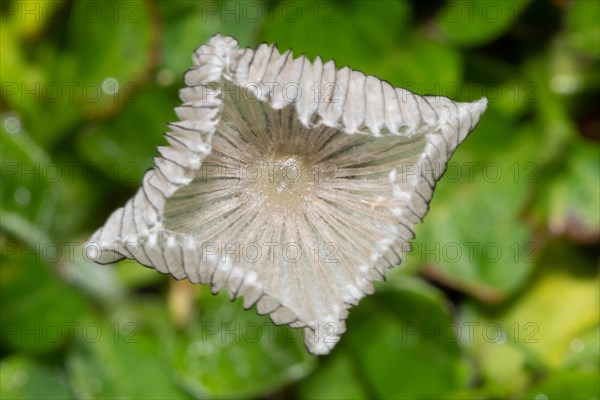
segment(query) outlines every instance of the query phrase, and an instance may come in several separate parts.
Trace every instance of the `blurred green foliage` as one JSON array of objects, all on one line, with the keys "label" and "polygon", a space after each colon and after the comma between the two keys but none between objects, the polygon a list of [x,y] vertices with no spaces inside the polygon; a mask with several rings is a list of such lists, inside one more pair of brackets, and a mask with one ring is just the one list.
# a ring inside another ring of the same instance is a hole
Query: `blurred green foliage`
[{"label": "blurred green foliage", "polygon": [[[0,353],[0,398],[302,398],[599,398],[599,321],[598,252],[600,225],[600,122],[598,96],[600,84],[600,4],[596,1],[300,1],[88,1],[2,1],[0,41],[2,182],[1,186]],[[316,358],[305,352],[298,330],[272,326],[267,318],[243,311],[240,302],[163,276],[127,260],[111,266],[92,265],[84,260],[80,246],[99,225],[135,191],[163,139],[166,123],[174,120],[182,74],[191,64],[191,52],[216,32],[233,35],[246,47],[264,41],[346,65],[422,94],[440,94],[465,102],[487,96],[490,104],[477,129],[458,150],[436,192],[426,221],[418,227],[413,249],[402,268],[392,271],[375,293],[350,312],[348,332],[331,355]]]}]

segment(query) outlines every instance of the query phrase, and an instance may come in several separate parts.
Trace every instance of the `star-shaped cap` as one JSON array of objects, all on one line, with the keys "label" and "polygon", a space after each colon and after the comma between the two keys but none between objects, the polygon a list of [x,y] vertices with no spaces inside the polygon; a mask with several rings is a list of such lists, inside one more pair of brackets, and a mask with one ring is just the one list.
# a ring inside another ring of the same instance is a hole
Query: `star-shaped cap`
[{"label": "star-shaped cap", "polygon": [[153,168],[146,172],[140,190],[121,208],[115,211],[86,245],[87,256],[98,263],[110,263],[126,257],[173,277],[211,286],[215,293],[226,288],[232,299],[243,295],[246,309],[255,305],[260,314],[269,314],[273,322],[304,329],[306,346],[312,354],[327,354],[345,331],[348,309],[373,290],[372,281],[383,279],[386,269],[399,265],[413,235],[413,224],[423,221],[436,184],[454,151],[476,125],[488,102],[484,99],[471,103],[457,103],[444,97],[420,96],[371,76],[317,58],[312,62],[303,56],[294,58],[290,50],[282,54],[276,46],[263,44],[255,50],[240,47],[234,38],[216,35],[194,52],[194,67],[185,74],[185,87],[179,92],[184,105],[175,108],[180,121],[171,124],[166,137],[169,146],[159,147]]}]

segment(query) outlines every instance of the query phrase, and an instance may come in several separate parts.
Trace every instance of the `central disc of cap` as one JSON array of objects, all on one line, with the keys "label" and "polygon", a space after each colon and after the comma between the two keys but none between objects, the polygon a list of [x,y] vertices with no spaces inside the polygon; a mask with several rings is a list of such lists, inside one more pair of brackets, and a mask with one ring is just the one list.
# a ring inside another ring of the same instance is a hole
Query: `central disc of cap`
[{"label": "central disc of cap", "polygon": [[292,154],[275,156],[260,165],[260,172],[256,188],[258,193],[270,206],[274,207],[274,211],[281,212],[295,208],[304,202],[308,200],[313,188],[313,177],[304,157],[299,155]]}]

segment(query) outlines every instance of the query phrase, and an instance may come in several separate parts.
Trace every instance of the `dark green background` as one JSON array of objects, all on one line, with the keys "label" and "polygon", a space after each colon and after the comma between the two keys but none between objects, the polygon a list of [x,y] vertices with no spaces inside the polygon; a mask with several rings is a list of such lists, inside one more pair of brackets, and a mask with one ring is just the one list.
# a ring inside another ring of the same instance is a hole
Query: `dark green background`
[{"label": "dark green background", "polygon": [[[2,188],[1,193],[1,293],[0,398],[12,398],[326,398],[599,398],[599,316],[598,307],[599,177],[599,6],[597,1],[482,1],[469,2],[367,1],[198,2],[176,1],[56,1],[2,2],[0,47]],[[194,50],[216,32],[234,35],[244,47],[267,41],[312,58],[322,56],[422,94],[441,94],[465,102],[488,96],[489,106],[476,130],[458,150],[436,193],[404,267],[393,271],[373,295],[351,310],[347,333],[329,356],[308,356],[296,331],[272,326],[267,319],[201,287],[175,281],[129,261],[110,266],[89,265],[82,257],[81,244],[134,192],[163,139],[167,122],[176,120],[177,93]]]}]

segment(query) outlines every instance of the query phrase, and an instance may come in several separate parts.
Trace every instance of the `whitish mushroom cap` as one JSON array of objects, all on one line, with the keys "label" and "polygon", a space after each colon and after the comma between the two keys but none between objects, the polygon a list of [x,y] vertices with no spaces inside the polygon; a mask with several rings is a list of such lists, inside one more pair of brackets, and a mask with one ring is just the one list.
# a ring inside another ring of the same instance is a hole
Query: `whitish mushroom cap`
[{"label": "whitish mushroom cap", "polygon": [[373,290],[372,281],[383,279],[386,269],[398,265],[413,236],[413,226],[426,215],[436,182],[440,179],[453,152],[477,123],[487,104],[485,99],[470,103],[457,103],[444,97],[420,96],[348,67],[337,69],[333,61],[292,57],[291,50],[281,54],[276,47],[262,44],[255,50],[240,48],[234,38],[216,35],[194,52],[194,67],[185,74],[185,87],[179,92],[184,105],[175,108],[180,121],[171,124],[166,139],[170,145],[158,148],[160,155],[154,159],[154,167],[145,173],[140,190],[97,231],[86,246],[87,256],[100,263],[110,263],[126,257],[179,279],[187,278],[193,283],[210,284],[215,293],[225,288],[232,298],[243,296],[246,309],[256,304],[258,313],[269,314],[274,323],[304,328],[306,347],[314,354],[328,354],[344,332],[348,309]]}]

